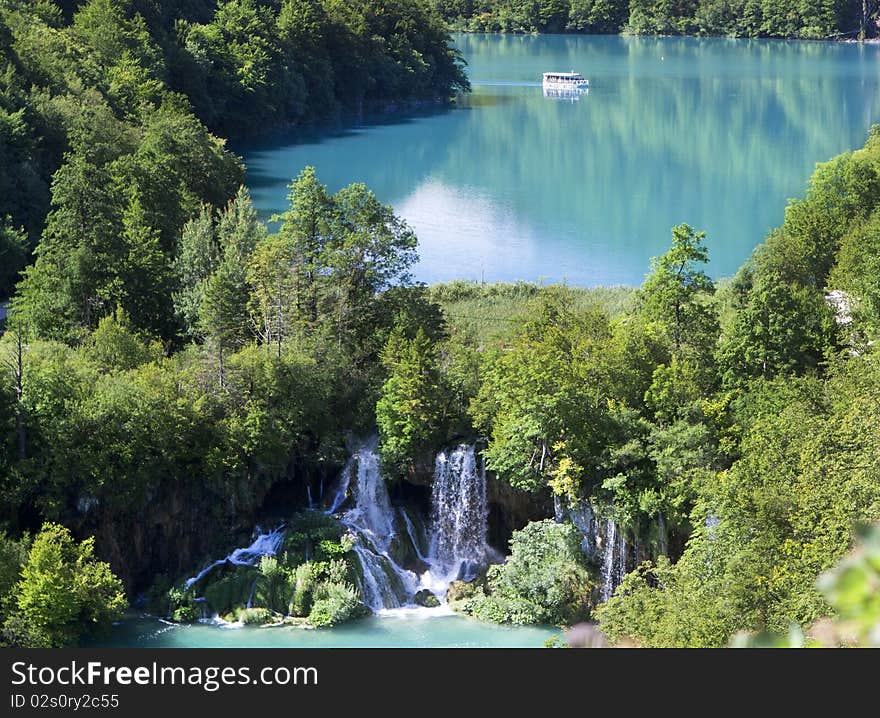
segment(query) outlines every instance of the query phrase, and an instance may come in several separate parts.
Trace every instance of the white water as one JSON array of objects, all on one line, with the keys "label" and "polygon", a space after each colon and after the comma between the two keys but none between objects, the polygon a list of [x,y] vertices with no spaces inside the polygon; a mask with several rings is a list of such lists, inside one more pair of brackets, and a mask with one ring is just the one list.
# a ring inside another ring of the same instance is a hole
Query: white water
[{"label": "white water", "polygon": [[226,563],[237,565],[254,565],[263,555],[274,555],[282,544],[284,533],[284,526],[282,525],[270,532],[264,533],[257,526],[257,536],[250,546],[237,548],[224,558],[214,562],[206,567],[195,576],[188,579],[184,585],[187,589],[215,568]]},{"label": "white water", "polygon": [[606,521],[605,534],[602,547],[603,553],[601,600],[606,601],[612,596],[614,591],[622,582],[626,572],[627,541],[624,534],[610,517]]},{"label": "white water", "polygon": [[[346,464],[330,497],[328,513],[336,513],[349,505],[339,518],[355,537],[354,551],[361,566],[360,590],[365,604],[376,613],[416,610],[413,601],[416,592],[428,588],[442,603],[450,582],[460,579],[472,580],[488,563],[502,559],[488,544],[488,511],[485,470],[478,466],[473,446],[462,445],[450,452],[442,451],[436,456],[430,525],[427,540],[421,526],[416,526],[406,507],[393,507],[380,468],[380,461],[376,451],[376,441],[372,440],[356,451]],[[421,575],[400,565],[395,557],[401,541],[410,543],[420,566]],[[442,605],[433,609],[417,609],[434,614],[447,614],[449,609]]]},{"label": "white water", "polygon": [[399,511],[407,530],[407,534],[412,545],[419,560],[428,565],[430,564],[430,560],[426,554],[422,551],[422,536],[423,532],[418,532],[412,521],[408,511],[402,508]]},{"label": "white water", "polygon": [[487,564],[500,558],[487,542],[488,524],[488,504],[486,496],[486,479],[484,467],[478,466],[473,446],[461,445],[451,452],[441,451],[436,457],[432,495],[431,540],[428,559],[432,585],[447,585],[456,580],[473,580]]},{"label": "white water", "polygon": [[[577,507],[568,507],[567,512],[573,524],[582,535],[582,548],[589,557],[594,557],[598,548],[597,544],[598,526],[591,505],[584,501]],[[561,511],[556,514],[559,515],[565,516]],[[557,518],[558,523],[563,519]]]},{"label": "white water", "polygon": [[361,567],[360,587],[363,601],[373,611],[404,606],[410,602],[417,589],[418,581],[416,574],[398,565],[389,552],[396,534],[394,526],[395,513],[391,505],[384,478],[381,474],[379,458],[374,450],[375,440],[362,447],[356,452],[343,470],[330,511],[336,510],[345,503],[356,465],[356,481],[352,490],[352,506],[340,517],[341,523],[354,535],[356,542],[353,548]]},{"label": "white water", "polygon": [[348,498],[348,492],[351,480],[353,468],[356,463],[357,452],[349,458],[344,467],[337,482],[335,490],[333,494],[333,499],[327,512],[330,514],[334,514],[341,508]]},{"label": "white water", "polygon": [[625,535],[611,518],[606,519],[603,525],[597,518],[589,502],[582,501],[578,506],[556,507],[557,521],[564,520],[566,515],[582,535],[582,548],[590,559],[601,563],[601,585],[599,591],[600,601],[607,601],[626,576],[628,547]]}]

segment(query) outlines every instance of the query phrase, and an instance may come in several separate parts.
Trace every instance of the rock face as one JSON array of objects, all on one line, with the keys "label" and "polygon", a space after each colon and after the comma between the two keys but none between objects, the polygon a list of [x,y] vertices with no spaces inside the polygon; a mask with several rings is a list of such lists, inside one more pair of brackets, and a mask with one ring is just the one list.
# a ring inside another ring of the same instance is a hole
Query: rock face
[{"label": "rock face", "polygon": [[325,467],[315,467],[304,461],[291,461],[290,466],[278,473],[255,471],[249,476],[209,477],[202,481],[185,482],[161,476],[149,499],[137,513],[121,510],[102,495],[78,501],[80,512],[65,520],[78,535],[95,537],[97,553],[124,582],[130,595],[134,596],[148,588],[158,576],[164,575],[172,582],[189,574],[239,541],[246,541],[259,521],[264,508],[285,503],[284,496],[306,497],[308,484],[320,485]]},{"label": "rock face", "polygon": [[548,518],[554,515],[553,503],[548,491],[535,494],[513,488],[501,481],[491,472],[487,472],[487,490],[489,505],[489,540],[492,545],[506,550],[512,533],[523,528],[527,523]]},{"label": "rock face", "polygon": [[439,606],[441,601],[428,589],[422,589],[417,592],[414,597],[414,602],[418,605],[425,607],[432,608]]}]

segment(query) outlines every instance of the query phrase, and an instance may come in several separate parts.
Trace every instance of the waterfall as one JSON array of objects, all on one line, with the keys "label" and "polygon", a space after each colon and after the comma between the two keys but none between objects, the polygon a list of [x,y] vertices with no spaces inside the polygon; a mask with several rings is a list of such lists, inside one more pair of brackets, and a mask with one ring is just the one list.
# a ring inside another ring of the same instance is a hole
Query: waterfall
[{"label": "waterfall", "polygon": [[246,609],[251,609],[259,577],[256,577],[252,583],[250,590],[248,599],[246,605]]},{"label": "waterfall", "polygon": [[598,526],[591,505],[585,501],[581,501],[579,505],[575,507],[569,506],[566,511],[572,523],[582,535],[582,550],[591,558],[596,555],[597,547]]},{"label": "waterfall", "polygon": [[446,585],[455,580],[473,580],[487,564],[497,559],[496,552],[487,544],[488,509],[485,468],[478,466],[473,446],[461,445],[450,453],[442,451],[436,456],[432,496],[431,537],[428,561],[430,568],[430,585]]},{"label": "waterfall", "polygon": [[284,535],[284,526],[282,525],[272,531],[264,534],[258,525],[257,530],[257,536],[250,546],[242,548],[237,548],[224,558],[210,564],[195,576],[190,578],[185,582],[184,587],[188,589],[213,569],[228,562],[234,565],[244,565],[253,566],[263,555],[274,555],[281,546]]},{"label": "waterfall", "polygon": [[565,507],[561,512],[557,511],[557,522],[561,513],[563,521],[566,516],[582,535],[582,549],[591,560],[600,564],[601,585],[599,589],[600,600],[605,601],[612,596],[615,589],[621,583],[626,574],[629,549],[625,535],[613,519],[609,518],[604,521],[604,525],[598,520],[590,503],[582,499],[578,505]]},{"label": "waterfall", "polygon": [[414,525],[412,520],[406,509],[400,509],[400,513],[405,525],[409,539],[419,560],[426,565],[430,565],[430,560],[427,555],[423,552],[423,541],[424,531],[418,531]]},{"label": "waterfall", "polygon": [[[356,479],[352,498],[353,504],[339,519],[354,536],[356,541],[353,550],[358,558],[361,568],[360,585],[363,602],[372,610],[399,607],[408,604],[417,589],[418,579],[414,573],[398,565],[388,552],[395,536],[395,515],[380,468],[379,460],[372,442],[358,450],[344,468],[329,511],[331,513],[339,509],[345,502],[352,479]],[[354,471],[355,465],[357,469],[356,478]]]},{"label": "waterfall", "polygon": [[627,544],[625,536],[612,519],[606,519],[605,534],[603,541],[603,548],[601,600],[606,601],[612,596],[615,589],[622,582],[626,572]]},{"label": "waterfall", "polygon": [[343,521],[356,527],[359,531],[368,533],[379,551],[385,551],[390,544],[394,531],[394,517],[385,481],[380,472],[379,458],[373,450],[363,449],[357,453],[357,479],[353,494],[354,506],[345,513]]},{"label": "waterfall", "polygon": [[616,540],[616,525],[611,519],[607,519],[606,525],[602,571],[602,580],[601,597],[602,601],[606,601],[611,597],[614,587],[613,583],[614,577],[614,551]]},{"label": "waterfall", "polygon": [[554,519],[556,523],[563,523],[565,516],[565,510],[564,505],[562,499],[558,494],[554,493],[553,495],[554,515]]},{"label": "waterfall", "polygon": [[[488,564],[502,559],[488,544],[488,508],[485,471],[478,464],[473,446],[462,445],[451,451],[442,451],[436,456],[430,520],[426,531],[417,515],[411,516],[407,507],[392,505],[380,467],[374,439],[355,451],[344,467],[334,487],[327,492],[328,513],[335,514],[355,538],[354,552],[360,566],[359,586],[364,604],[375,611],[413,605],[415,594],[422,589],[428,589],[442,600],[450,583],[456,579],[472,580]],[[422,573],[403,567],[401,563]]]},{"label": "waterfall", "polygon": [[353,454],[347,461],[342,471],[332,494],[332,500],[326,513],[332,514],[336,513],[343,505],[347,499],[354,465],[356,464],[357,454]]}]

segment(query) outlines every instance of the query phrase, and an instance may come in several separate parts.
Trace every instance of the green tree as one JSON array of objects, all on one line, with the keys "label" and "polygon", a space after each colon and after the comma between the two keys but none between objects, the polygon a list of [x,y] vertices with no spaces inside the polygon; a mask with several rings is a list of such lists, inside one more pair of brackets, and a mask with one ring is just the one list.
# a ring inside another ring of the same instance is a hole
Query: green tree
[{"label": "green tree", "polygon": [[129,370],[147,362],[159,359],[162,355],[162,346],[157,342],[151,344],[138,335],[124,309],[117,309],[114,313],[102,318],[94,332],[89,336],[85,346],[87,355],[103,368],[111,370]]},{"label": "green tree", "polygon": [[382,360],[390,375],[383,385],[376,407],[376,419],[379,429],[382,463],[395,474],[402,474],[421,453],[436,447],[436,443],[442,435],[447,413],[447,393],[443,386],[437,362],[436,349],[420,327],[413,339],[408,339],[398,325],[393,332],[383,352]]},{"label": "green tree", "polygon": [[24,266],[27,249],[27,238],[25,233],[14,229],[7,220],[0,220],[0,297],[6,297],[10,295],[13,285],[18,277],[19,272]]},{"label": "green tree", "polygon": [[656,321],[667,333],[675,355],[690,356],[701,359],[711,356],[712,345],[717,334],[717,321],[711,307],[704,299],[714,292],[714,284],[699,265],[708,263],[708,251],[703,243],[705,233],[697,232],[685,223],[672,228],[672,247],[661,257],[652,261],[652,269],[641,290],[641,312],[650,321]]},{"label": "green tree", "polygon": [[225,381],[225,357],[244,345],[248,338],[250,329],[248,306],[248,288],[246,268],[233,251],[227,254],[221,262],[216,272],[207,280],[199,316],[199,325],[201,333],[217,352],[218,361],[219,381],[222,387]]},{"label": "green tree", "polygon": [[[109,565],[95,559],[93,538],[77,543],[66,528],[56,524],[46,523],[35,537],[21,572],[21,579],[13,590],[13,611],[4,625],[4,632],[14,643],[55,647],[75,645],[82,636],[108,628],[112,621],[118,619],[126,605],[122,584],[111,571]],[[26,629],[23,636],[19,631]]]},{"label": "green tree", "polygon": [[179,251],[174,263],[174,269],[178,289],[173,296],[175,309],[180,318],[186,334],[194,338],[199,336],[198,318],[200,314],[207,281],[216,270],[220,262],[220,253],[211,208],[205,204],[197,217],[191,220],[183,227]]},{"label": "green tree", "polygon": [[772,377],[781,374],[794,374],[817,368],[835,345],[837,332],[833,314],[822,293],[815,289],[787,282],[780,276],[765,272],[759,275],[750,292],[747,306],[737,313],[733,326],[718,349],[718,359],[727,385],[734,385],[750,377]]},{"label": "green tree", "polygon": [[257,245],[250,259],[248,267],[248,280],[252,287],[250,307],[258,339],[267,347],[275,346],[277,354],[281,354],[283,342],[297,329],[300,314],[297,307],[296,256],[291,242],[283,235],[269,235]]},{"label": "green tree", "polygon": [[417,238],[405,221],[394,215],[392,208],[381,204],[372,192],[362,184],[353,184],[340,190],[333,198],[330,239],[324,248],[323,261],[328,273],[327,313],[332,319],[336,337],[340,344],[348,337],[358,334],[359,320],[377,293],[396,285],[407,285],[410,280],[409,270],[416,260]]},{"label": "green tree", "polygon": [[159,231],[150,225],[140,199],[135,195],[130,201],[122,217],[123,243],[121,262],[118,268],[118,304],[126,310],[134,326],[139,330],[167,337],[175,333],[171,298],[172,270],[166,254],[162,250]]},{"label": "green tree", "polygon": [[[525,490],[538,491],[554,476],[561,459],[568,456],[566,475],[596,478],[595,470],[607,436],[606,411],[610,386],[601,357],[610,333],[607,318],[599,309],[577,314],[563,294],[549,290],[538,296],[528,309],[530,317],[513,343],[504,349],[486,353],[481,372],[482,380],[479,392],[470,408],[476,426],[491,436],[485,454],[487,466],[512,485]],[[573,487],[575,496],[582,487]]]},{"label": "green tree", "polygon": [[325,254],[331,231],[330,226],[333,203],[325,185],[319,183],[313,167],[306,167],[290,185],[289,191],[290,210],[271,219],[281,222],[279,236],[282,242],[288,245],[293,255],[292,278],[299,319],[308,325],[313,327],[318,318],[319,296],[323,289],[320,284],[326,260]]}]

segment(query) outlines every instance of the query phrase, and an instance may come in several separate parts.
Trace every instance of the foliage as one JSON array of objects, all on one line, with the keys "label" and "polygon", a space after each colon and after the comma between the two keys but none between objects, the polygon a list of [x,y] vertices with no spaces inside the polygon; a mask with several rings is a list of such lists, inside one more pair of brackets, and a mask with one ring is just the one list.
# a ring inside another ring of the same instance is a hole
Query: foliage
[{"label": "foliage", "polygon": [[735,635],[730,644],[735,647],[850,647],[854,646],[875,647],[880,646],[880,608],[876,587],[880,573],[880,526],[876,525],[872,527],[862,527],[859,532],[859,540],[855,548],[834,567],[819,576],[818,586],[834,610],[834,616],[822,619],[811,626],[805,634],[798,624],[792,623],[787,635],[772,632],[752,633],[742,632]]},{"label": "foliage", "polygon": [[273,614],[269,609],[263,608],[256,607],[252,608],[238,608],[233,613],[234,619],[246,625],[263,625],[271,621]]},{"label": "foliage", "polygon": [[571,624],[589,617],[591,605],[592,582],[580,544],[581,538],[576,529],[569,524],[558,524],[551,520],[530,523],[523,529],[514,533],[510,545],[511,553],[506,563],[490,567],[485,588],[466,604],[466,610],[478,618],[495,622],[524,624],[537,623]]},{"label": "foliage", "polygon": [[708,262],[708,251],[702,243],[706,235],[685,224],[672,228],[672,246],[663,256],[653,261],[651,271],[640,290],[638,310],[648,322],[656,322],[668,337],[674,358],[687,358],[701,363],[711,356],[713,345],[718,334],[717,322],[712,307],[707,305],[705,297],[714,293],[714,285],[706,273],[697,266]]},{"label": "foliage", "polygon": [[[98,0],[66,5],[62,13],[50,2],[7,1],[0,9],[0,295],[8,297],[20,270],[25,270],[14,307],[39,336],[77,343],[118,307],[126,311],[136,329],[167,341],[178,339],[182,327],[170,310],[172,293],[179,294],[178,311],[192,328],[191,303],[202,294],[200,266],[177,287],[172,265],[179,255],[191,259],[193,237],[180,236],[185,225],[201,216],[203,204],[220,207],[234,196],[243,178],[243,166],[214,133],[240,136],[329,116],[337,112],[390,101],[445,100],[469,88],[460,56],[449,46],[445,23],[421,0],[386,1],[378,13],[371,2],[341,3],[334,0],[210,0],[181,8],[171,3],[134,0]],[[229,290],[238,282],[226,263],[213,289],[212,316],[206,319],[214,333],[227,334]],[[363,192],[345,195],[357,206]]]},{"label": "foliage", "polygon": [[835,611],[840,630],[853,632],[862,646],[880,647],[880,596],[876,589],[880,574],[880,526],[876,525],[860,532],[860,540],[856,548],[833,568],[821,576],[818,585]]},{"label": "foliage", "polygon": [[871,20],[876,17],[877,5],[870,3],[856,5],[840,0],[821,3],[801,3],[794,5],[786,0],[607,0],[490,0],[486,3],[467,0],[433,0],[438,10],[458,28],[478,32],[551,32],[620,33],[674,35],[680,34],[825,39],[842,35],[864,35],[873,31]]},{"label": "foliage", "polygon": [[66,528],[56,524],[46,523],[35,537],[21,570],[21,577],[6,600],[12,604],[3,629],[6,640],[15,645],[37,645],[52,647],[75,645],[83,635],[107,629],[112,622],[120,617],[126,604],[121,582],[112,572],[108,564],[95,559],[93,538],[77,543]]},{"label": "foliage", "polygon": [[[701,487],[696,527],[681,558],[674,566],[661,560],[630,575],[614,597],[598,611],[603,631],[614,640],[627,635],[645,645],[724,645],[734,633],[745,629],[787,633],[791,621],[805,627],[830,611],[814,584],[816,577],[835,563],[849,548],[853,526],[880,517],[880,498],[876,483],[877,457],[869,437],[877,428],[878,410],[872,388],[878,376],[874,357],[848,361],[828,383],[805,379],[755,386],[748,406],[737,407],[737,413],[751,417],[740,444],[741,459]],[[709,511],[713,519],[703,524]]]},{"label": "foliage", "polygon": [[376,406],[376,419],[379,429],[382,464],[394,473],[402,473],[412,459],[437,446],[445,434],[443,430],[446,417],[447,394],[444,389],[434,347],[421,328],[413,339],[407,339],[401,328],[396,326],[383,352],[382,359],[390,374],[382,387],[380,398]]},{"label": "foliage", "polygon": [[314,588],[314,601],[308,616],[309,622],[317,628],[334,626],[363,614],[363,607],[357,590],[348,583],[321,582]]}]

